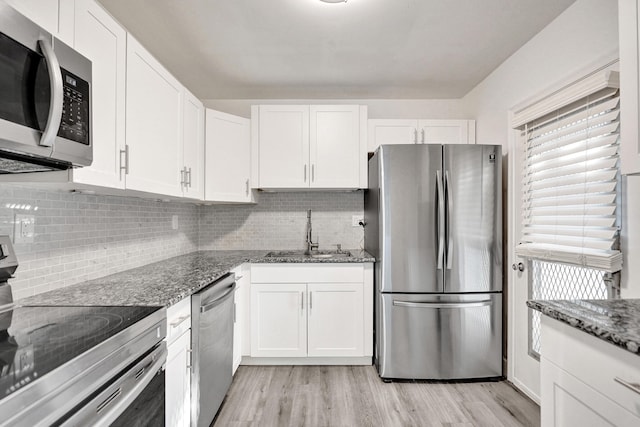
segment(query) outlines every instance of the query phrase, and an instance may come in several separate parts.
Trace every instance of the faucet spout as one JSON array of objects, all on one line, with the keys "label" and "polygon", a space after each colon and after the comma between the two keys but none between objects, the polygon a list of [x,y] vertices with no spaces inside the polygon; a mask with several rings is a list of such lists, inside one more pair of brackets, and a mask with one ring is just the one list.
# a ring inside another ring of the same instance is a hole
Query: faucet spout
[{"label": "faucet spout", "polygon": [[306,236],[306,244],[307,248],[306,249],[305,254],[310,255],[313,249],[317,249],[319,245],[316,241],[315,244],[312,240],[312,231],[311,214],[311,210],[310,208],[307,212]]}]

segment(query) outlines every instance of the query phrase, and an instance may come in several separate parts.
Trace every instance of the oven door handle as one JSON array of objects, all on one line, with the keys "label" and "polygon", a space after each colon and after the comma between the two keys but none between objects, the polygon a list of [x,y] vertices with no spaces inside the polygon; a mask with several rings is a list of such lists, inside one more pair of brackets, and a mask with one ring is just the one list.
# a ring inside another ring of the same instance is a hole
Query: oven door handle
[{"label": "oven door handle", "polygon": [[91,401],[65,421],[62,426],[88,425],[97,426],[108,426],[114,421],[129,407],[148,385],[166,362],[166,345],[162,342],[158,347],[117,379],[107,388],[101,392]]},{"label": "oven door handle", "polygon": [[50,88],[51,92],[50,99],[49,111],[46,125],[39,142],[40,146],[53,147],[61,123],[64,98],[62,75],[58,60],[52,47],[51,42],[47,39],[39,39],[38,45],[46,62],[49,76]]}]

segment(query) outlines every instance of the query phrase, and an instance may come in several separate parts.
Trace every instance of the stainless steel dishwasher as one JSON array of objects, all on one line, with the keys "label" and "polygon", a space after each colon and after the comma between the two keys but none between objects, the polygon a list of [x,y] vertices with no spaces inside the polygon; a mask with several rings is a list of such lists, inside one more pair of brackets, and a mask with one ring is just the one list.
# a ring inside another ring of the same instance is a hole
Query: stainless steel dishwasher
[{"label": "stainless steel dishwasher", "polygon": [[205,288],[192,296],[192,362],[193,366],[191,386],[192,426],[210,426],[227,393],[232,380],[234,303],[234,293],[236,286],[234,274],[230,273]]}]

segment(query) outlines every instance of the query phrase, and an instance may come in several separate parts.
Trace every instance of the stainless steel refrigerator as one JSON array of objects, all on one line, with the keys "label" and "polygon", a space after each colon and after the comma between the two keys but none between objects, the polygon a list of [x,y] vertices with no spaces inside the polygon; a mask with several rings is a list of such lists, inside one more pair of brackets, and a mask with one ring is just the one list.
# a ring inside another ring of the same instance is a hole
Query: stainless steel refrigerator
[{"label": "stainless steel refrigerator", "polygon": [[382,379],[464,379],[502,376],[502,246],[501,147],[496,145],[382,145],[369,161],[369,185],[365,195],[365,249],[376,257],[375,272],[375,363]]}]

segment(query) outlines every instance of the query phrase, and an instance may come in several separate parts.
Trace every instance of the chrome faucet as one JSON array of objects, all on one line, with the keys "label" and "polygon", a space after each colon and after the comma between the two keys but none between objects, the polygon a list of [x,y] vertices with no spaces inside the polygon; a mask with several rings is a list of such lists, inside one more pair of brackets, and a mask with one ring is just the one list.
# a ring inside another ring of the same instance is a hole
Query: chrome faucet
[{"label": "chrome faucet", "polygon": [[307,212],[306,236],[306,242],[307,248],[305,252],[306,255],[310,255],[313,250],[318,248],[320,244],[312,242],[312,231],[311,214],[311,210],[310,208]]}]

